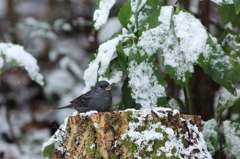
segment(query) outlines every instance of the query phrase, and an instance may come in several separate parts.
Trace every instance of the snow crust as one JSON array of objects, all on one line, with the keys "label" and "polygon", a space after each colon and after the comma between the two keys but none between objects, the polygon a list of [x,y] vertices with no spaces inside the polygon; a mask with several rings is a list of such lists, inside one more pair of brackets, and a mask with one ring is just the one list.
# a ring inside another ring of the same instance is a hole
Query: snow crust
[{"label": "snow crust", "polygon": [[37,60],[29,53],[25,51],[23,47],[19,45],[15,45],[11,43],[0,43],[0,57],[3,57],[9,64],[24,67],[31,79],[35,81],[41,85],[42,86],[44,85],[43,78],[43,77],[39,72],[39,67],[37,64]]},{"label": "snow crust", "polygon": [[[160,122],[156,123],[152,123],[147,126],[146,130],[140,131],[137,129],[141,126],[145,126],[144,121],[145,123],[146,116],[150,120],[152,120],[151,111],[153,111],[161,118],[167,117],[168,115],[167,111],[172,110],[168,108],[158,108],[151,110],[152,109],[147,109],[143,111],[134,111],[132,108],[125,111],[132,111],[131,119],[138,119],[129,123],[129,129],[126,133],[121,136],[122,140],[129,138],[138,147],[134,153],[134,157],[138,159],[142,159],[142,158],[139,153],[144,149],[146,145],[150,145],[147,147],[147,151],[152,151],[154,144],[150,144],[156,139],[166,141],[166,133],[167,135],[167,140],[165,143],[165,145],[158,150],[157,155],[160,156],[164,152],[167,157],[172,157],[183,158],[182,156],[186,156],[184,158],[188,158],[187,156],[195,157],[201,159],[208,159],[212,158],[210,154],[207,150],[206,145],[202,133],[198,131],[197,125],[192,125],[188,120],[182,119],[182,121],[186,121],[189,130],[192,135],[193,133],[193,139],[189,139],[188,131],[186,134],[175,134],[172,128],[167,127],[161,124]],[[190,145],[186,148],[183,143],[182,139],[189,140],[195,144]],[[162,134],[159,130],[157,131],[155,130],[159,127],[162,131]],[[195,149],[201,150],[198,152],[193,153]],[[179,114],[179,112],[175,112],[175,114]],[[164,112],[158,112],[162,110]],[[177,151],[173,151],[174,148]],[[197,142],[193,141],[196,140]]]},{"label": "snow crust", "polygon": [[95,10],[93,17],[94,22],[95,20],[94,27],[97,30],[101,28],[107,21],[110,10],[113,6],[115,4],[116,0],[99,0],[99,8]]}]

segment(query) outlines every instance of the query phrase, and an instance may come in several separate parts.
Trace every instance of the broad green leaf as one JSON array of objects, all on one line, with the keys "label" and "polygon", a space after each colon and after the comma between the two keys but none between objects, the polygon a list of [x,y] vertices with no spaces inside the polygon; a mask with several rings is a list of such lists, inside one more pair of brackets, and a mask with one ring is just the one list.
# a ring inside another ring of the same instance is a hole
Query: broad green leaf
[{"label": "broad green leaf", "polygon": [[54,143],[53,143],[51,144],[50,144],[45,147],[44,148],[42,152],[42,156],[44,157],[48,157],[51,158],[53,156],[55,148],[54,145]]},{"label": "broad green leaf", "polygon": [[26,52],[22,46],[16,45],[9,43],[0,43],[0,58],[5,60],[8,63],[13,66],[18,66],[22,67],[27,71],[30,78],[42,86],[44,85],[43,77],[39,72],[39,66],[37,65],[37,61],[30,53]]},{"label": "broad green leaf", "polygon": [[225,141],[225,146],[229,154],[232,155],[232,158],[236,158],[240,156],[240,149],[239,145],[240,141],[240,121],[227,120],[223,122],[223,130]]},{"label": "broad green leaf", "polygon": [[224,94],[223,92],[219,98],[217,107],[216,111],[218,116],[221,115],[224,110],[233,106],[235,102],[240,101],[240,90],[237,90],[237,95],[235,96],[231,94],[227,91],[224,92]]},{"label": "broad green leaf", "polygon": [[128,86],[129,79],[127,76],[126,78],[123,85],[121,91],[122,89],[122,104],[119,104],[119,106],[118,110],[124,110],[130,108],[136,108],[136,104],[131,95],[131,90]]},{"label": "broad green leaf", "polygon": [[219,129],[217,123],[215,119],[211,119],[205,122],[203,120],[202,124],[203,122],[203,130],[202,132],[204,137],[205,143],[206,141],[207,148],[211,155],[214,155],[217,147],[218,145],[219,140],[220,136]]},{"label": "broad green leaf", "polygon": [[232,0],[234,1],[235,9],[236,14],[239,14],[240,10],[240,1],[238,0]]},{"label": "broad green leaf", "polygon": [[220,5],[217,6],[218,10],[218,14],[221,20],[221,26],[223,27],[229,22],[231,22],[233,26],[237,26],[240,22],[240,14],[236,14],[235,9],[235,8],[234,4],[226,4],[228,5],[224,5],[220,6]]},{"label": "broad green leaf", "polygon": [[117,57],[119,64],[123,70],[125,74],[126,72],[127,74],[127,61],[126,56],[123,49],[122,42],[123,41],[119,41],[119,44],[117,46],[117,53],[118,57]]},{"label": "broad green leaf", "polygon": [[239,80],[240,82],[240,59],[240,33],[237,33],[229,29],[226,29],[219,40],[219,42],[221,45],[221,46],[228,56],[230,61],[232,65],[232,69],[229,72],[227,76],[227,78],[230,82],[231,80],[233,84],[236,84]]},{"label": "broad green leaf", "polygon": [[217,42],[216,38],[212,37],[209,33],[209,37],[210,37],[212,41],[208,48],[212,52],[211,55],[211,60],[209,65],[207,69],[204,68],[205,73],[207,74],[216,82],[227,89],[227,90],[233,94],[235,93],[235,89],[233,85],[233,82],[228,79],[227,77],[232,68],[232,64],[230,62],[229,58],[221,47]]},{"label": "broad green leaf", "polygon": [[125,3],[119,11],[118,16],[119,21],[124,28],[128,29],[128,26],[127,26],[129,23],[131,15],[132,15],[131,10],[130,1],[126,2],[128,3]]},{"label": "broad green leaf", "polygon": [[94,24],[93,31],[98,30],[106,23],[109,15],[110,10],[113,6],[115,4],[116,0],[110,0],[112,1],[104,0],[98,0],[97,3],[96,10],[94,12],[93,18]]}]

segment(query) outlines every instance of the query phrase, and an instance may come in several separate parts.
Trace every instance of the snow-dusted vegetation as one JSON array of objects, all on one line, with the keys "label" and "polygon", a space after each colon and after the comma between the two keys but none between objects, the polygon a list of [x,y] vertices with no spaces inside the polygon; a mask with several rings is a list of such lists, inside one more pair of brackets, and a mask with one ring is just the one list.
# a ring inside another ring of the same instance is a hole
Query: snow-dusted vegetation
[{"label": "snow-dusted vegetation", "polygon": [[[219,154],[228,158],[238,158],[240,154],[239,149],[240,135],[240,109],[239,105],[240,57],[240,3],[235,0],[214,0],[210,2],[194,0],[189,3],[178,1],[174,2],[169,0],[129,0],[124,2],[101,0],[94,2],[77,2],[72,0],[60,1],[18,1],[19,4],[11,3],[15,0],[0,0],[0,20],[4,21],[0,26],[0,71],[1,75],[0,96],[0,109],[2,126],[0,130],[0,154],[7,158],[42,158],[39,156],[52,157],[54,148],[63,149],[64,133],[67,120],[58,128],[57,124],[61,124],[65,117],[72,113],[67,111],[51,112],[55,107],[67,105],[69,101],[83,93],[87,92],[98,80],[108,80],[113,86],[114,110],[123,110],[131,108],[144,110],[162,107],[179,109],[182,114],[201,115],[203,120],[203,135],[208,150],[212,156]],[[117,17],[119,22],[114,24],[101,32],[101,28],[107,23],[109,17]],[[99,36],[113,36],[99,45],[97,39],[106,39]],[[113,35],[109,29],[118,30],[120,22],[122,29]],[[56,129],[54,134],[48,127]],[[33,145],[33,151],[27,151]],[[208,12],[201,8],[208,8]],[[134,135],[133,140],[138,140]],[[131,134],[125,133],[131,138]]]}]

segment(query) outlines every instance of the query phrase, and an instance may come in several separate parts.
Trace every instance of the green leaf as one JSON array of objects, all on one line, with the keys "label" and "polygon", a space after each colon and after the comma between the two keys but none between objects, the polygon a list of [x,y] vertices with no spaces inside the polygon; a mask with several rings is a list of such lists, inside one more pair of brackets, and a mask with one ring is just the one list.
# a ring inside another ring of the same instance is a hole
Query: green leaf
[{"label": "green leaf", "polygon": [[138,25],[140,29],[142,26],[142,25],[149,16],[152,13],[158,8],[160,7],[158,6],[162,6],[164,5],[164,1],[166,0],[148,0],[144,6],[143,7],[138,14],[140,18],[138,18]]},{"label": "green leaf", "polygon": [[125,73],[127,73],[127,65],[126,56],[123,49],[122,45],[122,41],[119,41],[119,44],[117,46],[117,53],[118,57],[117,57],[119,65],[120,65],[124,72]]},{"label": "green leaf", "polygon": [[227,77],[232,68],[232,66],[229,60],[229,58],[221,47],[217,42],[216,38],[212,37],[209,33],[209,37],[210,37],[212,42],[209,45],[208,49],[212,50],[211,51],[211,59],[208,68],[204,68],[205,73],[207,74],[216,82],[227,89],[227,90],[233,94],[235,93],[235,89],[233,85],[233,81],[230,81]]},{"label": "green leaf", "polygon": [[238,0],[232,0],[234,1],[235,9],[236,14],[239,14],[240,10],[240,1]]},{"label": "green leaf", "polygon": [[227,91],[224,92],[224,94],[223,92],[219,98],[217,107],[216,111],[218,116],[220,116],[224,110],[233,106],[235,102],[239,101],[240,99],[240,90],[237,90],[237,95],[235,96],[231,94]]},{"label": "green leaf", "polygon": [[122,8],[120,8],[118,15],[118,17],[119,21],[124,28],[128,29],[128,26],[127,26],[129,23],[131,15],[132,17],[130,2],[129,0],[128,2],[124,4]]},{"label": "green leaf", "polygon": [[227,120],[223,122],[223,130],[225,141],[225,146],[229,154],[233,155],[232,156],[231,158],[236,158],[240,156],[240,150],[239,146],[240,140],[240,121]]},{"label": "green leaf", "polygon": [[219,129],[217,123],[215,119],[211,119],[205,122],[203,120],[202,124],[203,122],[203,130],[202,132],[204,137],[205,143],[206,141],[207,148],[211,155],[214,155],[217,147],[218,145],[219,140],[220,136]]},{"label": "green leaf", "polygon": [[43,149],[42,154],[43,157],[47,157],[51,158],[53,156],[55,147],[54,148],[54,143],[53,143],[49,145],[48,145]]},{"label": "green leaf", "polygon": [[217,6],[218,10],[218,14],[221,20],[221,26],[223,27],[229,22],[231,22],[234,27],[238,25],[240,21],[240,14],[236,14],[235,9],[235,8],[234,4],[227,4],[225,5],[220,6],[220,5]]},{"label": "green leaf", "polygon": [[231,81],[234,85],[235,84],[239,81],[240,81],[240,61],[237,59],[240,59],[240,33],[237,33],[233,31],[228,28],[224,31],[224,32],[219,40],[219,42],[221,45],[226,54],[227,54],[232,65],[232,69],[229,72],[227,76],[227,80]]},{"label": "green leaf", "polygon": [[136,104],[134,100],[131,95],[131,90],[128,86],[129,79],[127,76],[126,78],[123,85],[121,91],[122,89],[122,99],[123,103],[122,101],[123,104],[120,104],[118,110],[124,110],[130,108],[136,108]]}]

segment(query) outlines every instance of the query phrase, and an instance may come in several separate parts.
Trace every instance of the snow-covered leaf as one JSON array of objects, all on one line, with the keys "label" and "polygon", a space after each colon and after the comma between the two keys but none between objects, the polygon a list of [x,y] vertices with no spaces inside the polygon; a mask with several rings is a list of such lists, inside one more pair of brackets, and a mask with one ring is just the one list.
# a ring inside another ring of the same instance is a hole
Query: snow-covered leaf
[{"label": "snow-covered leaf", "polygon": [[120,82],[122,78],[123,74],[123,70],[120,66],[118,62],[118,58],[117,57],[113,59],[112,59],[108,68],[107,69],[107,70],[104,76],[100,76],[99,79],[99,81],[104,80],[105,80],[112,84]]},{"label": "snow-covered leaf", "polygon": [[[89,62],[89,67],[85,70],[84,74],[84,78],[86,86],[83,92],[87,92],[91,87],[92,85],[93,87],[99,78],[104,78],[110,75],[105,74],[110,70],[108,70],[110,63],[111,60],[113,56],[116,51],[116,48],[119,43],[119,41],[123,39],[123,36],[119,34],[115,34],[111,39],[100,45],[98,51],[96,55],[94,55],[90,63]],[[111,81],[111,79],[108,79],[108,81]],[[114,78],[117,76],[113,76]]]},{"label": "snow-covered leaf", "polygon": [[240,156],[240,125],[240,121],[227,120],[223,122],[223,130],[225,141],[225,146],[228,152],[228,153],[232,155],[232,158],[236,158]]},{"label": "snow-covered leaf", "polygon": [[221,20],[221,26],[223,27],[229,22],[231,22],[233,26],[237,26],[240,22],[240,14],[236,14],[235,9],[235,8],[234,4],[229,4],[225,5],[221,5],[223,6],[219,5],[217,6],[218,10],[218,14]]},{"label": "snow-covered leaf", "polygon": [[110,10],[113,6],[115,4],[116,0],[98,0],[96,9],[93,16],[94,26],[94,30],[99,30],[107,21],[109,14]]},{"label": "snow-covered leaf", "polygon": [[37,20],[32,17],[28,17],[22,22],[24,23],[20,23],[16,26],[20,29],[29,32],[29,36],[32,38],[42,38],[52,40],[56,40],[57,38],[56,34],[54,34],[51,30],[51,25],[46,22],[42,22]]},{"label": "snow-covered leaf", "polygon": [[227,78],[230,82],[231,80],[233,84],[235,84],[239,81],[240,81],[240,44],[240,33],[237,33],[229,29],[226,29],[222,35],[219,41],[219,42],[226,53],[228,55],[230,63],[232,64],[232,68],[229,72],[227,76]]},{"label": "snow-covered leaf", "polygon": [[210,0],[213,2],[217,4],[218,5],[232,4],[233,4],[233,0]]},{"label": "snow-covered leaf", "polygon": [[212,51],[210,63],[207,69],[204,68],[205,73],[207,74],[216,82],[227,89],[227,90],[233,94],[234,92],[235,94],[235,89],[233,85],[233,82],[228,79],[227,77],[232,68],[232,65],[229,58],[221,47],[218,43],[216,39],[210,35],[211,41],[212,41],[208,49]]},{"label": "snow-covered leaf", "polygon": [[215,155],[214,154],[218,145],[218,143],[220,135],[217,123],[215,119],[211,119],[205,122],[203,120],[203,129],[202,134],[203,132],[204,139],[207,145],[207,148],[211,155]]},{"label": "snow-covered leaf", "polygon": [[145,4],[139,12],[138,15],[138,26],[141,27],[142,25],[151,13],[161,6],[163,6],[165,1],[166,0],[147,0]]},{"label": "snow-covered leaf", "polygon": [[19,45],[15,45],[10,43],[0,43],[0,57],[4,59],[11,65],[16,66],[20,66],[24,68],[27,71],[30,78],[35,81],[42,86],[44,85],[43,77],[39,72],[39,67],[37,64],[37,60],[29,53],[25,51],[23,47]]},{"label": "snow-covered leaf", "polygon": [[183,112],[186,112],[185,106],[184,105],[181,99],[180,99],[176,97],[172,97],[171,95],[171,98],[168,102],[168,104],[170,108],[179,110]]},{"label": "snow-covered leaf", "polygon": [[130,31],[130,32],[135,33],[140,29],[141,29],[142,25],[151,13],[157,9],[157,7],[161,6],[164,4],[164,0],[141,0],[137,1],[133,0],[130,0],[125,4],[123,6],[120,10],[118,16],[119,20],[123,27],[124,27]]},{"label": "snow-covered leaf", "polygon": [[230,93],[227,91],[222,94],[221,95],[219,98],[217,107],[216,111],[218,116],[222,114],[222,113],[225,109],[229,108],[234,105],[234,103],[240,100],[240,90],[237,90],[237,95],[235,96]]},{"label": "snow-covered leaf", "polygon": [[136,59],[131,61],[130,60],[128,69],[129,73],[128,78],[129,76],[129,86],[131,89],[131,95],[135,100],[135,102],[141,105],[142,109],[151,108],[158,106],[164,106],[167,104],[166,97],[165,99],[166,95],[165,89],[166,83],[163,78],[163,76],[159,71],[157,65],[155,65],[153,61],[150,61],[147,59],[138,64]]}]

